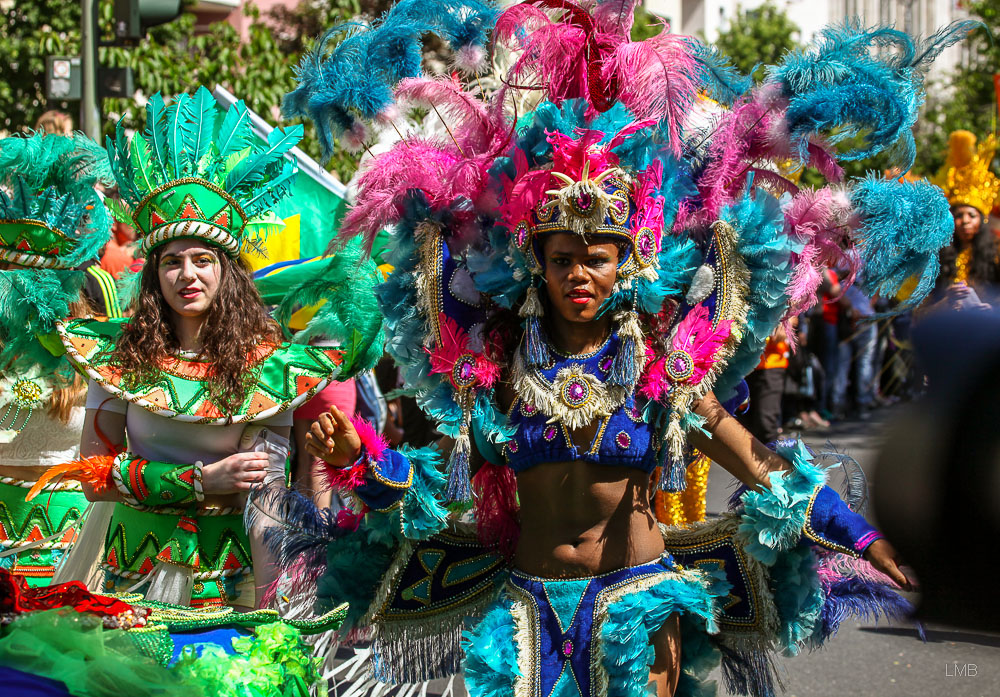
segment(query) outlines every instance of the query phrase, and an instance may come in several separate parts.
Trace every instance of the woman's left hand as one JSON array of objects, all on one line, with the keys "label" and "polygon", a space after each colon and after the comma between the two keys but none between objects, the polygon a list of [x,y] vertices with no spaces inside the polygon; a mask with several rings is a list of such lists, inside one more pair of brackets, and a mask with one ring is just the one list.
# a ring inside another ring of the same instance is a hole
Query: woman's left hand
[{"label": "woman's left hand", "polygon": [[875,541],[865,550],[863,558],[870,563],[876,569],[890,578],[905,591],[915,591],[915,586],[900,569],[898,553],[886,539],[882,538]]}]

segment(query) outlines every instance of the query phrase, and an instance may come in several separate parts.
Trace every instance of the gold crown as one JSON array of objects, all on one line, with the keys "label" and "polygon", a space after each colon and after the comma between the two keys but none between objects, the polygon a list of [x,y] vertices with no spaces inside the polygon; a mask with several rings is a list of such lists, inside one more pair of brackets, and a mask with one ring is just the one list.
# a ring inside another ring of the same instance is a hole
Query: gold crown
[{"label": "gold crown", "polygon": [[951,205],[966,205],[974,207],[985,217],[992,209],[1000,192],[1000,179],[990,171],[990,165],[997,147],[996,137],[992,134],[976,147],[976,136],[968,131],[960,130],[952,132],[949,138],[949,152],[945,163],[931,181],[943,189]]}]

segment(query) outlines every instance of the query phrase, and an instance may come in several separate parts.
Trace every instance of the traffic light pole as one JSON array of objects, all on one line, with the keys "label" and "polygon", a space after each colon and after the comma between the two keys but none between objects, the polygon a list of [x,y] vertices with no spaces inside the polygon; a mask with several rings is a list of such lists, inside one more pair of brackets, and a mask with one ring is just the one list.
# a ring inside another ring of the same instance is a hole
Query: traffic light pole
[{"label": "traffic light pole", "polygon": [[101,134],[100,113],[98,102],[98,57],[97,53],[98,39],[97,17],[98,13],[97,0],[81,0],[82,6],[81,41],[81,58],[82,77],[81,84],[81,121],[80,130],[89,137],[99,142]]}]

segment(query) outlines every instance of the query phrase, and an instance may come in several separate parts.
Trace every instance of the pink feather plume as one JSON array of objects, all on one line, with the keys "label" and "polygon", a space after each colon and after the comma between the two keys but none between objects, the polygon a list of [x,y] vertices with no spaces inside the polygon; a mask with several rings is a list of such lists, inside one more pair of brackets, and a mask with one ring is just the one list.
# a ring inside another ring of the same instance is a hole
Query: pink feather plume
[{"label": "pink feather plume", "polygon": [[430,355],[431,373],[448,375],[454,386],[459,387],[454,381],[453,370],[457,361],[464,355],[471,355],[475,361],[470,364],[471,375],[474,379],[472,386],[486,388],[492,387],[500,375],[500,366],[480,354],[468,350],[468,336],[455,320],[440,312],[439,317],[441,340],[433,350],[424,349]]},{"label": "pink feather plume", "polygon": [[656,36],[641,42],[619,42],[607,56],[602,67],[605,80],[615,81],[622,86],[617,97],[638,119],[654,119],[665,123],[671,150],[676,156],[682,152],[681,129],[700,88],[697,78],[698,66],[690,50],[687,37],[670,34],[664,23],[664,29]]}]

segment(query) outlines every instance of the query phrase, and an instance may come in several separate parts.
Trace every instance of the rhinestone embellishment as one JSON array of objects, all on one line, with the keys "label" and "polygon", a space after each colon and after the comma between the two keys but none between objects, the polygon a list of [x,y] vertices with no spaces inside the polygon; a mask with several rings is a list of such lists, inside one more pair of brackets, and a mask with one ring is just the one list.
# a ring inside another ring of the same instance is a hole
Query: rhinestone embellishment
[{"label": "rhinestone embellishment", "polygon": [[452,381],[456,387],[461,388],[470,386],[475,380],[475,375],[474,370],[476,359],[473,354],[468,353],[462,355],[456,360],[452,370]]},{"label": "rhinestone embellishment", "polygon": [[564,384],[560,393],[563,403],[572,408],[579,408],[589,401],[591,394],[591,386],[586,382],[579,379],[571,379]]},{"label": "rhinestone embellishment", "polygon": [[675,381],[685,381],[693,375],[694,371],[694,361],[690,354],[682,350],[674,350],[667,356],[666,363],[666,368],[668,376]]}]

